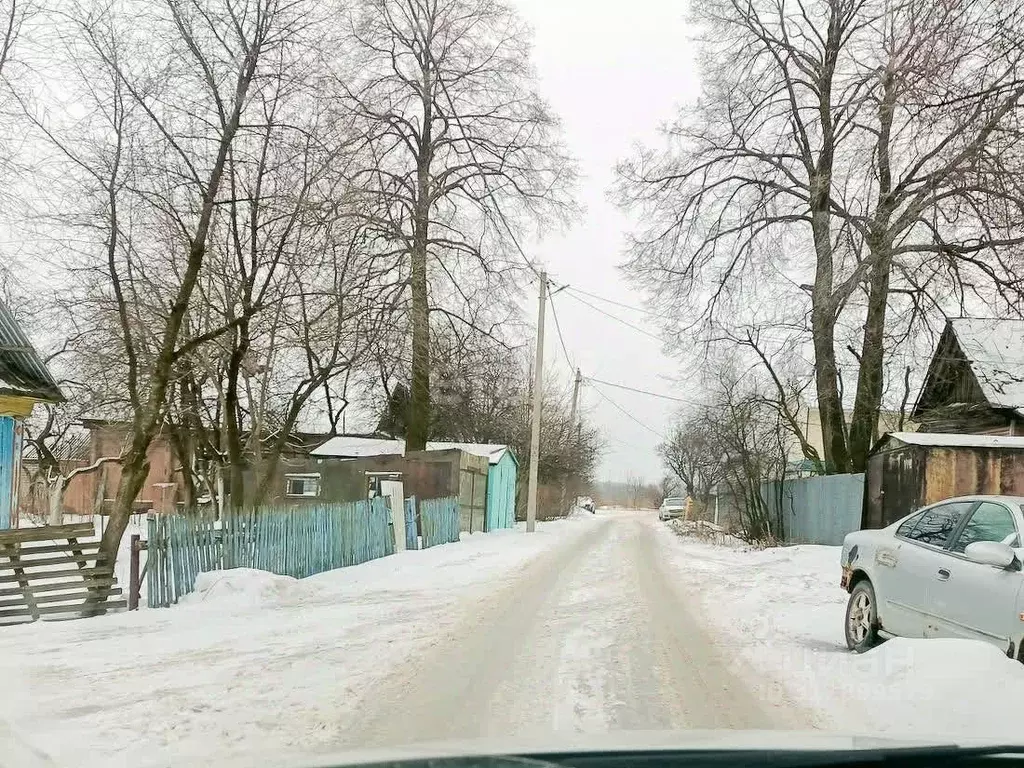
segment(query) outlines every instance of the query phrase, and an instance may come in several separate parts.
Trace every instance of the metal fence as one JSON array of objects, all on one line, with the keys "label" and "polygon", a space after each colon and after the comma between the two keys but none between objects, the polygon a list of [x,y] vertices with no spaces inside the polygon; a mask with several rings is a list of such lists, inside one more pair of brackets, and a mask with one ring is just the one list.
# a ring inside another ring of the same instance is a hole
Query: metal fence
[{"label": "metal fence", "polygon": [[264,509],[228,515],[219,521],[192,515],[151,515],[148,520],[148,562],[146,572],[148,606],[165,608],[192,591],[196,577],[201,572],[225,568],[248,567],[299,578],[389,555],[395,551],[388,500],[382,497],[348,504],[330,504],[294,509]]},{"label": "metal fence", "polygon": [[459,505],[457,499],[453,497],[440,499],[424,500],[420,501],[420,519],[422,531],[422,545],[424,549],[432,546],[459,541],[460,531]]},{"label": "metal fence", "polygon": [[785,542],[841,545],[845,534],[860,529],[864,488],[864,474],[829,475],[766,483],[762,485],[762,495],[783,525]]}]

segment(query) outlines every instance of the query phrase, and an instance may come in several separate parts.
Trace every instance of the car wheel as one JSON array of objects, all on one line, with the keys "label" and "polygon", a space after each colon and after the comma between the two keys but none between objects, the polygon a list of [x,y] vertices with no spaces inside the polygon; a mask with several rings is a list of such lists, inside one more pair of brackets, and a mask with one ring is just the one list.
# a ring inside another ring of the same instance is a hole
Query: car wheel
[{"label": "car wheel", "polygon": [[862,653],[870,649],[878,643],[878,620],[876,596],[871,583],[866,579],[857,583],[851,593],[847,608],[845,620],[845,636],[849,649],[857,653]]}]

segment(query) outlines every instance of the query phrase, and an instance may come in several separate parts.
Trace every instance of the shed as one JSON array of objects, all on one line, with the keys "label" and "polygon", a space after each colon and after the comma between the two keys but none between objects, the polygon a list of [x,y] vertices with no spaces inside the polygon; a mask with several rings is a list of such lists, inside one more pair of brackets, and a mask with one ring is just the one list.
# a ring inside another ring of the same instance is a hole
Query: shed
[{"label": "shed", "polygon": [[908,432],[886,434],[876,443],[868,460],[862,528],[881,528],[921,507],[953,496],[991,494],[1024,495],[1024,436],[1017,436]]},{"label": "shed", "polygon": [[48,370],[4,303],[0,301],[0,529],[16,527],[18,483],[21,474],[20,465],[23,419],[30,415],[35,404],[39,402],[61,402],[63,396]]},{"label": "shed", "polygon": [[[468,457],[479,457],[487,460],[486,480],[483,505],[486,511],[481,524],[464,522],[464,530],[491,530],[514,527],[518,463],[510,446],[498,444],[432,441],[427,443],[427,453],[460,450]],[[405,440],[360,437],[343,435],[332,438],[311,452],[312,456],[355,460],[373,456],[390,455],[405,456]],[[467,507],[474,507],[479,503],[468,499],[477,499],[480,492],[473,476],[480,472],[472,460],[463,457],[460,468],[462,477],[460,496],[464,514]]]}]

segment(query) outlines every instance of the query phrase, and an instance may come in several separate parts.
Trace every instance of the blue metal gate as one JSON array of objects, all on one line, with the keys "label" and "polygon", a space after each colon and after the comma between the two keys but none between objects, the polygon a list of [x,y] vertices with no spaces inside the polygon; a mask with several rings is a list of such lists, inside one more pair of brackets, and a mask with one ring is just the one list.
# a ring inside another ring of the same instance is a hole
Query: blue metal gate
[{"label": "blue metal gate", "polygon": [[418,534],[416,522],[416,499],[414,495],[413,497],[406,498],[404,503],[406,547],[407,550],[413,550],[418,549]]},{"label": "blue metal gate", "polygon": [[12,513],[16,502],[14,495],[16,478],[15,469],[18,464],[18,452],[20,448],[17,438],[15,419],[10,416],[0,416],[0,529],[8,529],[12,527]]}]

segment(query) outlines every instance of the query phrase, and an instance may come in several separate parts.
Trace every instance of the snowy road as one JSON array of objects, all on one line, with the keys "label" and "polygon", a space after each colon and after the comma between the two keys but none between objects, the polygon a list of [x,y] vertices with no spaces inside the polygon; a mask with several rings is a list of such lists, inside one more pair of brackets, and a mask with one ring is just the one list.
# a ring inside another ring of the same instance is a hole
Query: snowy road
[{"label": "snowy road", "polygon": [[604,732],[609,730],[695,728],[763,728],[788,725],[761,709],[749,691],[727,669],[689,607],[687,598],[675,591],[665,572],[651,516],[614,512],[599,518],[573,548],[551,551],[466,611],[429,653],[397,671],[349,729],[350,743],[368,746],[441,738],[523,735],[554,731]]}]

